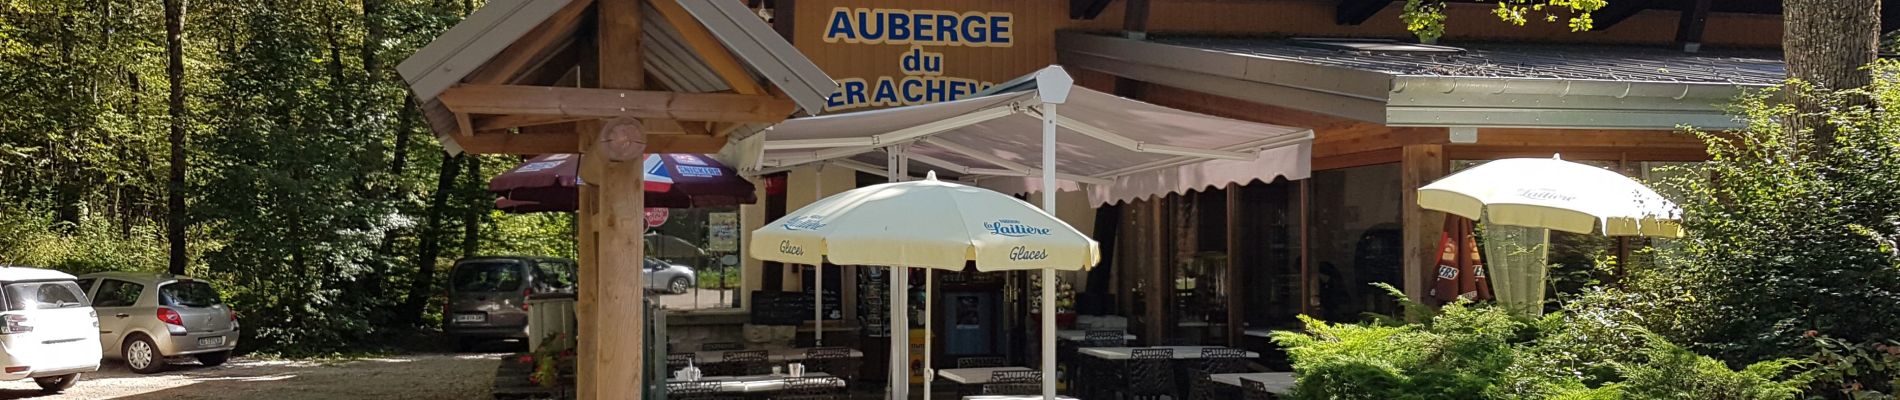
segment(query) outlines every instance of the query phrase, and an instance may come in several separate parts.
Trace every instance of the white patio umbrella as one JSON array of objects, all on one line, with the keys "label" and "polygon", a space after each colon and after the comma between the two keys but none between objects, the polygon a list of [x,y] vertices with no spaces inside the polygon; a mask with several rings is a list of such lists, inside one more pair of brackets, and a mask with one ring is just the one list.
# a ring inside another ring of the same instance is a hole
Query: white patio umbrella
[{"label": "white patio umbrella", "polygon": [[[762,260],[811,265],[832,264],[927,268],[960,271],[972,261],[978,271],[1045,270],[1084,270],[1099,262],[1099,244],[1056,217],[1028,203],[999,192],[937,180],[933,171],[924,180],[882,184],[851,190],[814,202],[753,232],[750,248],[753,256]],[[908,385],[908,363],[902,352],[898,352],[892,380],[894,396],[903,394]],[[908,328],[892,326],[894,336]],[[1050,319],[1055,315],[1045,313],[1041,318]],[[894,286],[904,281],[893,278]]]},{"label": "white patio umbrella", "polygon": [[[1520,158],[1495,160],[1451,175],[1418,189],[1418,203],[1422,208],[1445,212],[1486,223],[1486,245],[1492,278],[1500,302],[1538,314],[1543,300],[1544,252],[1549,242],[1547,229],[1586,234],[1597,232],[1611,236],[1681,237],[1682,231],[1679,222],[1681,211],[1676,205],[1634,179],[1609,170],[1555,158]],[[1525,242],[1533,251],[1505,248],[1513,239]],[[1526,227],[1535,231],[1501,229],[1497,226]]]}]

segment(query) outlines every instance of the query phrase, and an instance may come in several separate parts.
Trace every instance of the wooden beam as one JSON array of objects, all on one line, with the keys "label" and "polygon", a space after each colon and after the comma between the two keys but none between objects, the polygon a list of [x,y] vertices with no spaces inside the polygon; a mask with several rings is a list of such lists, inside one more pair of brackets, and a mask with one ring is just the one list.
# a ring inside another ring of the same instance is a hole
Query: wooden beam
[{"label": "wooden beam", "polygon": [[1126,0],[1125,4],[1123,33],[1124,37],[1137,40],[1145,40],[1149,24],[1150,0]]},{"label": "wooden beam", "polygon": [[578,151],[578,137],[572,134],[549,134],[545,133],[527,134],[492,133],[480,133],[469,136],[458,136],[451,139],[467,153],[480,154],[499,154],[532,155],[563,153],[573,153]]},{"label": "wooden beam", "polygon": [[1113,0],[1068,0],[1070,19],[1079,20],[1091,20],[1097,18]]},{"label": "wooden beam", "polygon": [[594,118],[635,117],[699,121],[777,123],[791,115],[797,104],[789,100],[760,95],[701,93],[682,93],[658,91],[507,85],[486,85],[464,84],[446,90],[438,97],[447,108],[458,113],[543,115]]},{"label": "wooden beam", "polygon": [[[675,0],[647,0],[664,19],[674,26],[689,47],[706,63],[709,68],[732,88],[735,93],[753,95],[767,93],[764,88],[753,76],[712,34],[706,27],[695,19]],[[791,14],[779,15],[775,14],[775,18],[792,18]]]},{"label": "wooden beam", "polygon": [[641,44],[644,19],[640,0],[598,0],[596,37],[598,64],[601,70],[599,87],[618,89],[644,89],[646,76],[644,72],[643,51]]},{"label": "wooden beam", "polygon": [[1400,148],[1383,149],[1363,152],[1335,155],[1324,157],[1315,156],[1311,163],[1311,170],[1316,171],[1382,164],[1396,163],[1401,160],[1401,153]]},{"label": "wooden beam", "polygon": [[1656,0],[1619,0],[1610,2],[1600,9],[1592,13],[1592,31],[1600,31],[1608,29],[1642,11],[1652,8],[1655,4]]},{"label": "wooden beam", "polygon": [[1417,203],[1417,189],[1444,176],[1447,171],[1447,160],[1445,156],[1443,146],[1434,144],[1404,146],[1402,150],[1401,177],[1404,263],[1403,261],[1404,293],[1413,300],[1422,300],[1426,294],[1427,278],[1432,277],[1425,273],[1427,267],[1434,264],[1437,256],[1435,246],[1443,228],[1444,213],[1422,209]]},{"label": "wooden beam", "polygon": [[580,47],[592,42],[584,42],[578,39],[571,39],[560,44],[558,49],[546,58],[529,67],[513,79],[499,83],[521,85],[554,86],[575,87],[574,80],[569,80],[564,85],[561,81],[567,78],[573,72],[580,60]]},{"label": "wooden beam", "polygon": [[1635,149],[1706,149],[1705,143],[1693,135],[1667,130],[1613,130],[1591,129],[1538,129],[1516,128],[1479,128],[1477,145],[1494,146],[1532,146],[1555,147],[1571,146],[1592,147],[1625,147]]},{"label": "wooden beam", "polygon": [[708,136],[692,135],[654,135],[647,138],[648,142],[647,151],[651,153],[718,153],[727,144],[727,140]]},{"label": "wooden beam", "polygon": [[1389,6],[1392,0],[1341,0],[1336,7],[1335,16],[1335,22],[1339,25],[1358,25],[1364,23],[1380,11]]},{"label": "wooden beam", "polygon": [[495,84],[511,82],[530,67],[545,59],[556,52],[558,44],[571,39],[578,29],[583,12],[594,2],[591,0],[575,0],[561,9],[471,73],[463,82],[483,84]]},{"label": "wooden beam", "polygon": [[1241,293],[1244,288],[1241,281],[1243,277],[1241,270],[1247,261],[1240,249],[1244,246],[1241,237],[1240,227],[1243,221],[1241,214],[1241,191],[1243,186],[1230,182],[1225,187],[1225,222],[1224,226],[1225,246],[1228,257],[1223,279],[1224,285],[1223,290],[1226,300],[1226,319],[1228,346],[1238,348],[1243,345],[1244,329],[1243,325],[1245,302]]},{"label": "wooden beam", "polygon": [[456,112],[454,114],[459,136],[472,136],[474,133],[472,118],[468,113]]},{"label": "wooden beam", "polygon": [[495,131],[528,126],[552,124],[579,121],[587,118],[563,116],[533,115],[500,115],[473,119],[472,130],[478,132]]},{"label": "wooden beam", "polygon": [[1681,14],[1676,39],[1678,45],[1682,47],[1683,51],[1693,53],[1699,51],[1709,13],[1713,0],[1685,0],[1685,7]]}]

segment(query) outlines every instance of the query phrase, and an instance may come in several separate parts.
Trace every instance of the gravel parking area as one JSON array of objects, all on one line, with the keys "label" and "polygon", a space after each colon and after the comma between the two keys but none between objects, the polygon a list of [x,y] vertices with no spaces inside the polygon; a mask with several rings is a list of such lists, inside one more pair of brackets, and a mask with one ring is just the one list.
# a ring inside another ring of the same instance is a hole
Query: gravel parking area
[{"label": "gravel parking area", "polygon": [[0,399],[259,399],[282,400],[317,399],[489,399],[497,363],[504,354],[487,354],[416,354],[342,361],[269,361],[238,358],[220,367],[203,367],[196,364],[181,364],[163,373],[148,375],[134,374],[120,362],[106,361],[99,372],[88,374],[73,388],[62,394],[45,395],[31,380],[0,382]]}]

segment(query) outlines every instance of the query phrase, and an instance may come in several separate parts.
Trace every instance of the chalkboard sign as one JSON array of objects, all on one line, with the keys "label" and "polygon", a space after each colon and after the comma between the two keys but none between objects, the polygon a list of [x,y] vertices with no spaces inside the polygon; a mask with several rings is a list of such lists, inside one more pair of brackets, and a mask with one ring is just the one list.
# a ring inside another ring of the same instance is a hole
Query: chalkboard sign
[{"label": "chalkboard sign", "polygon": [[889,284],[888,269],[883,267],[860,267],[858,281],[858,315],[863,337],[888,337],[890,320]]},{"label": "chalkboard sign", "polygon": [[[797,325],[811,320],[813,301],[810,293],[800,292],[775,292],[753,291],[750,300],[752,323],[760,325]],[[841,295],[835,291],[827,291],[822,298],[826,312],[825,319],[829,321],[842,320]]]}]

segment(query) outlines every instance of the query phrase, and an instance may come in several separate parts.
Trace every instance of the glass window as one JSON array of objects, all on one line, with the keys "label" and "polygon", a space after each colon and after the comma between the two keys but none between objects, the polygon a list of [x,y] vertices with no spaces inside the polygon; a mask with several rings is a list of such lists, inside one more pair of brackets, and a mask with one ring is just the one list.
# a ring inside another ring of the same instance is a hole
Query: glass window
[{"label": "glass window", "polygon": [[1396,316],[1400,310],[1397,301],[1373,283],[1385,283],[1395,287],[1403,287],[1403,242],[1401,216],[1400,167],[1396,163],[1313,172],[1309,182],[1311,214],[1308,252],[1312,258],[1310,279],[1313,290],[1308,299],[1313,315],[1328,321],[1359,321],[1369,313]]},{"label": "glass window", "polygon": [[[734,307],[737,301],[736,289],[740,288],[739,239],[742,229],[738,209],[733,207],[669,208],[667,221],[651,230],[645,237],[648,270],[678,266],[682,267],[698,290],[688,290],[683,293],[656,293],[663,307],[671,309],[705,309]],[[783,201],[768,195],[767,201]]]},{"label": "glass window", "polygon": [[167,306],[192,307],[210,307],[222,303],[221,296],[209,283],[190,281],[182,281],[160,286],[158,294],[160,305]]},{"label": "glass window", "polygon": [[143,285],[134,283],[111,279],[107,279],[102,282],[96,293],[93,304],[94,307],[127,307],[135,305],[138,299],[142,295]]},{"label": "glass window", "polygon": [[85,297],[77,284],[73,281],[47,281],[43,282],[28,282],[7,284],[4,291],[9,311],[82,307],[86,307]]},{"label": "glass window", "polygon": [[455,267],[451,275],[451,288],[458,292],[495,292],[516,291],[520,290],[523,272],[520,264],[514,261],[480,261],[460,264]]},{"label": "glass window", "polygon": [[574,262],[563,260],[543,260],[535,264],[534,276],[535,292],[540,293],[572,293],[575,285],[577,271]]},{"label": "glass window", "polygon": [[87,278],[83,279],[80,279],[75,282],[81,288],[81,292],[84,293],[92,288],[92,284],[96,280],[92,278]]},{"label": "glass window", "polygon": [[1246,329],[1277,329],[1296,328],[1301,310],[1301,271],[1298,258],[1299,243],[1298,224],[1298,183],[1280,180],[1273,183],[1254,182],[1241,188],[1237,209],[1240,220],[1237,231],[1240,246],[1234,250],[1242,278],[1243,314]]},{"label": "glass window", "polygon": [[1173,309],[1169,315],[1175,320],[1176,337],[1191,343],[1225,343],[1227,311],[1227,272],[1229,257],[1226,247],[1227,192],[1224,188],[1169,196],[1167,202],[1171,223],[1167,225],[1168,235],[1174,239],[1169,241],[1173,270]]}]

